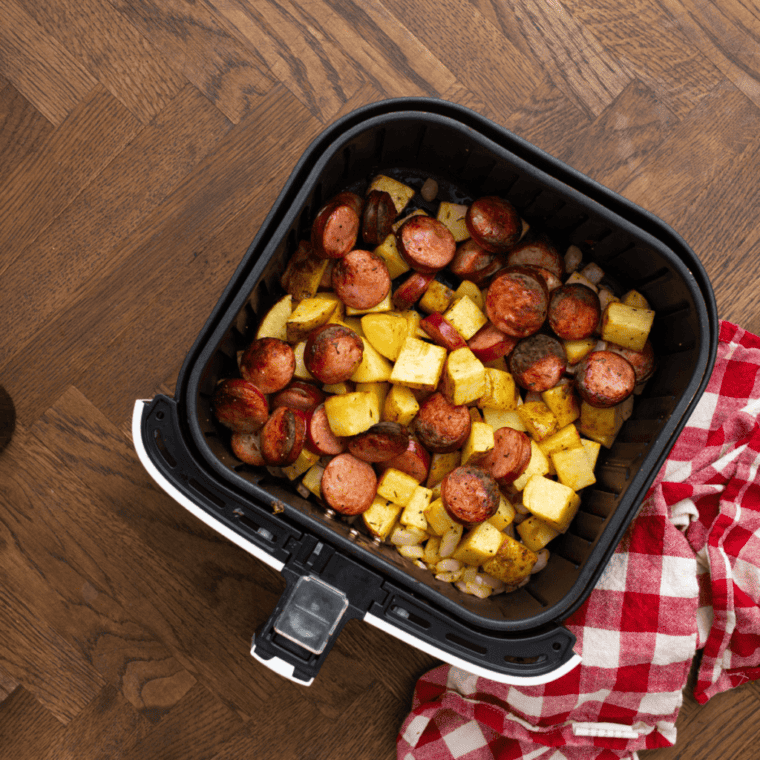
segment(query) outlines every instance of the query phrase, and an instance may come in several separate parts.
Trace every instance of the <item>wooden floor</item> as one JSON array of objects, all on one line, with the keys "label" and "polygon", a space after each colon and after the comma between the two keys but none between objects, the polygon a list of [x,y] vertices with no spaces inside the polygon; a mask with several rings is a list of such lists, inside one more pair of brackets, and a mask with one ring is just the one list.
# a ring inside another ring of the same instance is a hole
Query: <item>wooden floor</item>
[{"label": "wooden floor", "polygon": [[[4,760],[94,759],[391,758],[416,679],[436,661],[361,622],[348,623],[312,688],[301,688],[269,672],[248,656],[251,633],[267,618],[284,584],[278,574],[202,525],[155,486],[134,455],[129,424],[134,400],[169,392],[186,353],[303,150],[327,125],[358,106],[394,96],[431,95],[467,105],[660,216],[688,240],[712,277],[721,317],[760,333],[760,9],[743,0],[450,0],[444,3],[402,0],[0,0],[0,382],[15,400],[18,420],[14,438],[0,457],[0,758]],[[760,730],[760,687],[750,684],[699,707],[687,695],[675,747],[643,754],[647,759],[756,758]]]}]

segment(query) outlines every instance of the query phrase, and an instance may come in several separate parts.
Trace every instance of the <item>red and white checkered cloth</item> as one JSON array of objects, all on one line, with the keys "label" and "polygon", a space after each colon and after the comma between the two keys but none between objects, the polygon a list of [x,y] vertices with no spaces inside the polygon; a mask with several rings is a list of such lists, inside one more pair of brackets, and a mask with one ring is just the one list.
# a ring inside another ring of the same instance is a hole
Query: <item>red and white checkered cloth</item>
[{"label": "red and white checkered cloth", "polygon": [[576,651],[582,658],[582,664],[550,684],[526,687],[502,685],[447,665],[436,668],[418,680],[411,710],[400,730],[397,742],[398,760],[612,760],[637,758],[637,750],[673,745],[676,737],[675,721],[682,703],[683,690],[696,650],[704,649],[694,696],[701,704],[718,693],[760,677],[760,354],[760,338],[730,323],[722,321],[716,364],[706,391],[657,476],[647,498],[586,602],[565,624],[577,637]]}]

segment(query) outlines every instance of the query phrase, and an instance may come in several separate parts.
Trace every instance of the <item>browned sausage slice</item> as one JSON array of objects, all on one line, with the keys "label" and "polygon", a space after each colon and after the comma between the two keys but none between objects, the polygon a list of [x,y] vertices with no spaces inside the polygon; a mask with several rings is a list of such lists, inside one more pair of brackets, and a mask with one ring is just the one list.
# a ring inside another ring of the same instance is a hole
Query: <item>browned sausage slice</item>
[{"label": "browned sausage slice", "polygon": [[259,433],[240,433],[234,432],[231,437],[231,448],[234,455],[244,463],[255,466],[263,466],[266,464],[261,453],[260,444],[260,437]]},{"label": "browned sausage slice", "polygon": [[321,456],[331,456],[343,453],[346,449],[347,441],[345,437],[336,436],[330,428],[324,404],[320,404],[312,413],[307,422],[307,447]]},{"label": "browned sausage slice", "polygon": [[346,326],[335,324],[327,324],[310,331],[304,350],[304,363],[309,373],[320,382],[327,385],[345,381],[352,376],[362,361],[364,348],[361,338],[352,330]]},{"label": "browned sausage slice", "polygon": [[382,471],[388,468],[392,468],[408,474],[420,483],[425,482],[428,476],[431,460],[430,455],[420,442],[413,437],[410,437],[406,450],[401,454],[384,462],[378,464],[378,469]]},{"label": "browned sausage slice", "polygon": [[321,258],[334,259],[343,257],[354,248],[359,233],[360,223],[360,215],[351,199],[339,196],[326,204],[318,213],[312,226],[311,235],[311,241],[315,254]]},{"label": "browned sausage slice", "polygon": [[492,517],[498,509],[500,501],[500,492],[496,481],[490,473],[478,467],[465,465],[457,468],[445,476],[441,484],[441,498],[447,512],[453,520],[467,527],[472,527]]},{"label": "browned sausage slice", "polygon": [[420,321],[420,328],[430,336],[436,344],[442,346],[449,351],[468,346],[464,339],[456,329],[444,316],[437,312],[432,313]]},{"label": "browned sausage slice", "polygon": [[410,437],[407,429],[395,422],[383,421],[372,426],[367,430],[348,439],[348,451],[357,458],[367,462],[374,463],[384,462],[400,455],[406,451]]},{"label": "browned sausage slice", "polygon": [[564,261],[558,250],[546,237],[529,233],[527,237],[514,245],[507,254],[507,262],[509,266],[532,266],[546,269],[556,277],[561,279],[564,274]]},{"label": "browned sausage slice", "polygon": [[530,461],[532,451],[529,437],[526,433],[507,427],[501,427],[494,432],[494,448],[478,461],[478,466],[491,474],[500,486],[506,486],[515,481],[526,469]]},{"label": "browned sausage slice", "polygon": [[273,409],[281,406],[286,406],[307,412],[311,412],[320,404],[325,400],[325,394],[323,391],[312,384],[296,380],[291,382],[288,386],[271,397],[271,406]]},{"label": "browned sausage slice", "polygon": [[266,337],[255,340],[246,348],[241,357],[239,364],[240,372],[243,378],[254,384],[265,394],[275,393],[286,387],[292,379],[295,369],[295,357],[292,347],[283,341],[273,337]]},{"label": "browned sausage slice", "polygon": [[471,428],[471,417],[466,405],[455,405],[448,401],[442,393],[436,391],[422,403],[413,422],[414,431],[422,444],[428,451],[439,453],[450,453],[461,447],[469,435]]},{"label": "browned sausage slice", "polygon": [[392,301],[394,305],[398,310],[403,311],[412,308],[417,301],[421,298],[434,278],[434,274],[426,274],[415,272],[406,279],[394,292],[392,297]]},{"label": "browned sausage slice", "polygon": [[465,219],[467,228],[473,240],[486,250],[495,253],[505,252],[518,241],[522,232],[522,221],[515,207],[508,200],[493,196],[485,196],[476,200],[469,206]]},{"label": "browned sausage slice", "polygon": [[486,364],[509,354],[517,344],[518,339],[512,336],[508,336],[489,322],[485,325],[468,341],[467,345],[473,353],[482,363]]},{"label": "browned sausage slice", "polygon": [[567,366],[567,357],[564,347],[560,341],[550,336],[542,334],[535,334],[518,342],[509,358],[509,368],[517,384],[525,390],[536,392],[542,392],[555,386],[563,375]]},{"label": "browned sausage slice", "polygon": [[615,352],[605,350],[591,352],[579,363],[578,370],[575,376],[575,384],[578,392],[582,399],[592,406],[600,408],[606,408],[619,404],[632,394],[636,383],[635,372],[633,367],[627,359]]},{"label": "browned sausage slice", "polygon": [[643,348],[640,352],[612,343],[608,344],[609,350],[620,354],[630,362],[634,369],[637,384],[642,383],[649,379],[655,371],[656,363],[653,347],[648,338]]},{"label": "browned sausage slice", "polygon": [[377,477],[371,465],[359,459],[348,453],[343,453],[333,458],[327,465],[323,473],[320,486],[321,494],[326,503],[335,510],[346,515],[352,515],[359,514],[367,510],[371,505],[376,493],[377,483]]},{"label": "browned sausage slice", "polygon": [[212,399],[212,408],[218,421],[233,431],[245,433],[253,433],[259,431],[267,420],[269,413],[269,408],[267,398],[257,386],[242,378],[234,378],[221,381],[215,388]]},{"label": "browned sausage slice", "polygon": [[589,337],[596,331],[601,315],[601,308],[598,294],[581,283],[573,283],[561,286],[552,292],[550,299],[548,314],[549,325],[558,336],[565,340],[575,340]]},{"label": "browned sausage slice", "polygon": [[333,289],[346,306],[361,310],[370,309],[379,304],[389,294],[391,287],[391,279],[386,265],[382,258],[373,252],[357,249],[348,253],[334,264],[331,278]]},{"label": "browned sausage slice", "polygon": [[417,272],[426,273],[434,273],[446,267],[452,260],[456,252],[456,243],[452,234],[444,224],[434,218],[422,215],[416,215],[408,219],[397,231],[397,243],[399,251],[409,266]]},{"label": "browned sausage slice", "polygon": [[486,313],[490,321],[500,330],[508,335],[519,338],[526,337],[538,331],[546,319],[549,299],[546,284],[541,276],[528,268],[515,268],[504,269],[490,284],[486,296]]},{"label": "browned sausage slice", "polygon": [[365,244],[373,247],[379,245],[392,231],[392,227],[397,215],[395,205],[391,196],[388,192],[379,190],[372,190],[366,196],[362,220],[362,238]]},{"label": "browned sausage slice", "polygon": [[306,433],[306,416],[302,411],[285,407],[280,407],[274,410],[260,432],[261,455],[267,465],[274,466],[286,466],[292,464],[298,458],[304,445]]},{"label": "browned sausage slice", "polygon": [[495,273],[506,266],[506,262],[500,255],[487,251],[471,238],[459,244],[455,255],[449,266],[450,271],[461,279],[470,281],[478,285],[484,284]]}]

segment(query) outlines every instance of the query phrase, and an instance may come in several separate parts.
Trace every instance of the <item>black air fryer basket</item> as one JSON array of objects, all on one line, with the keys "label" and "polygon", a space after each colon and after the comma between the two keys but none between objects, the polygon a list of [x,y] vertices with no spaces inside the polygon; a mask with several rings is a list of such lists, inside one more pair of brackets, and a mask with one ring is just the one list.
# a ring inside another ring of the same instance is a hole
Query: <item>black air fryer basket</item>
[{"label": "black air fryer basket", "polygon": [[[326,130],[302,156],[184,362],[173,399],[163,395],[135,405],[135,443],[145,467],[168,493],[210,526],[284,574],[286,589],[267,622],[254,636],[252,654],[287,677],[307,684],[314,677],[346,619],[361,618],[444,660],[497,681],[526,684],[550,681],[578,664],[573,637],[560,623],[587,598],[703,391],[714,362],[719,332],[713,293],[703,267],[683,240],[660,220],[470,110],[434,99],[400,99],[381,102],[355,111]],[[565,246],[576,244],[616,282],[642,292],[657,314],[650,336],[660,363],[610,450],[603,448],[596,470],[597,483],[583,491],[582,507],[567,533],[552,541],[549,566],[518,591],[481,600],[464,594],[400,557],[392,546],[378,543],[341,518],[328,517],[321,506],[298,495],[294,484],[243,464],[229,453],[229,434],[215,422],[210,407],[211,394],[218,380],[237,375],[236,354],[252,340],[259,319],[283,293],[278,280],[300,239],[308,238],[312,221],[323,202],[344,189],[364,193],[371,178],[382,172],[419,189],[428,176],[438,181],[440,190],[434,206],[416,195],[411,204],[435,214],[438,200],[466,203],[484,194],[508,197],[528,223]]]}]

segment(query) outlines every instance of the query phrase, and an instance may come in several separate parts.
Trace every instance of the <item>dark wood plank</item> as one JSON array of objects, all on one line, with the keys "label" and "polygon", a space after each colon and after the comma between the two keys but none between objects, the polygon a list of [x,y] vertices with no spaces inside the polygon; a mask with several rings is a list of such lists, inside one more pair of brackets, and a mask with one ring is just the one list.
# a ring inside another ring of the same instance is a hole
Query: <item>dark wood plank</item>
[{"label": "dark wood plank", "polygon": [[19,686],[18,682],[9,675],[0,667],[0,704]]},{"label": "dark wood plank", "polygon": [[0,706],[0,750],[3,756],[9,758],[42,758],[51,748],[58,747],[65,733],[65,726],[56,719],[53,714],[42,706],[28,690],[18,687]]}]

